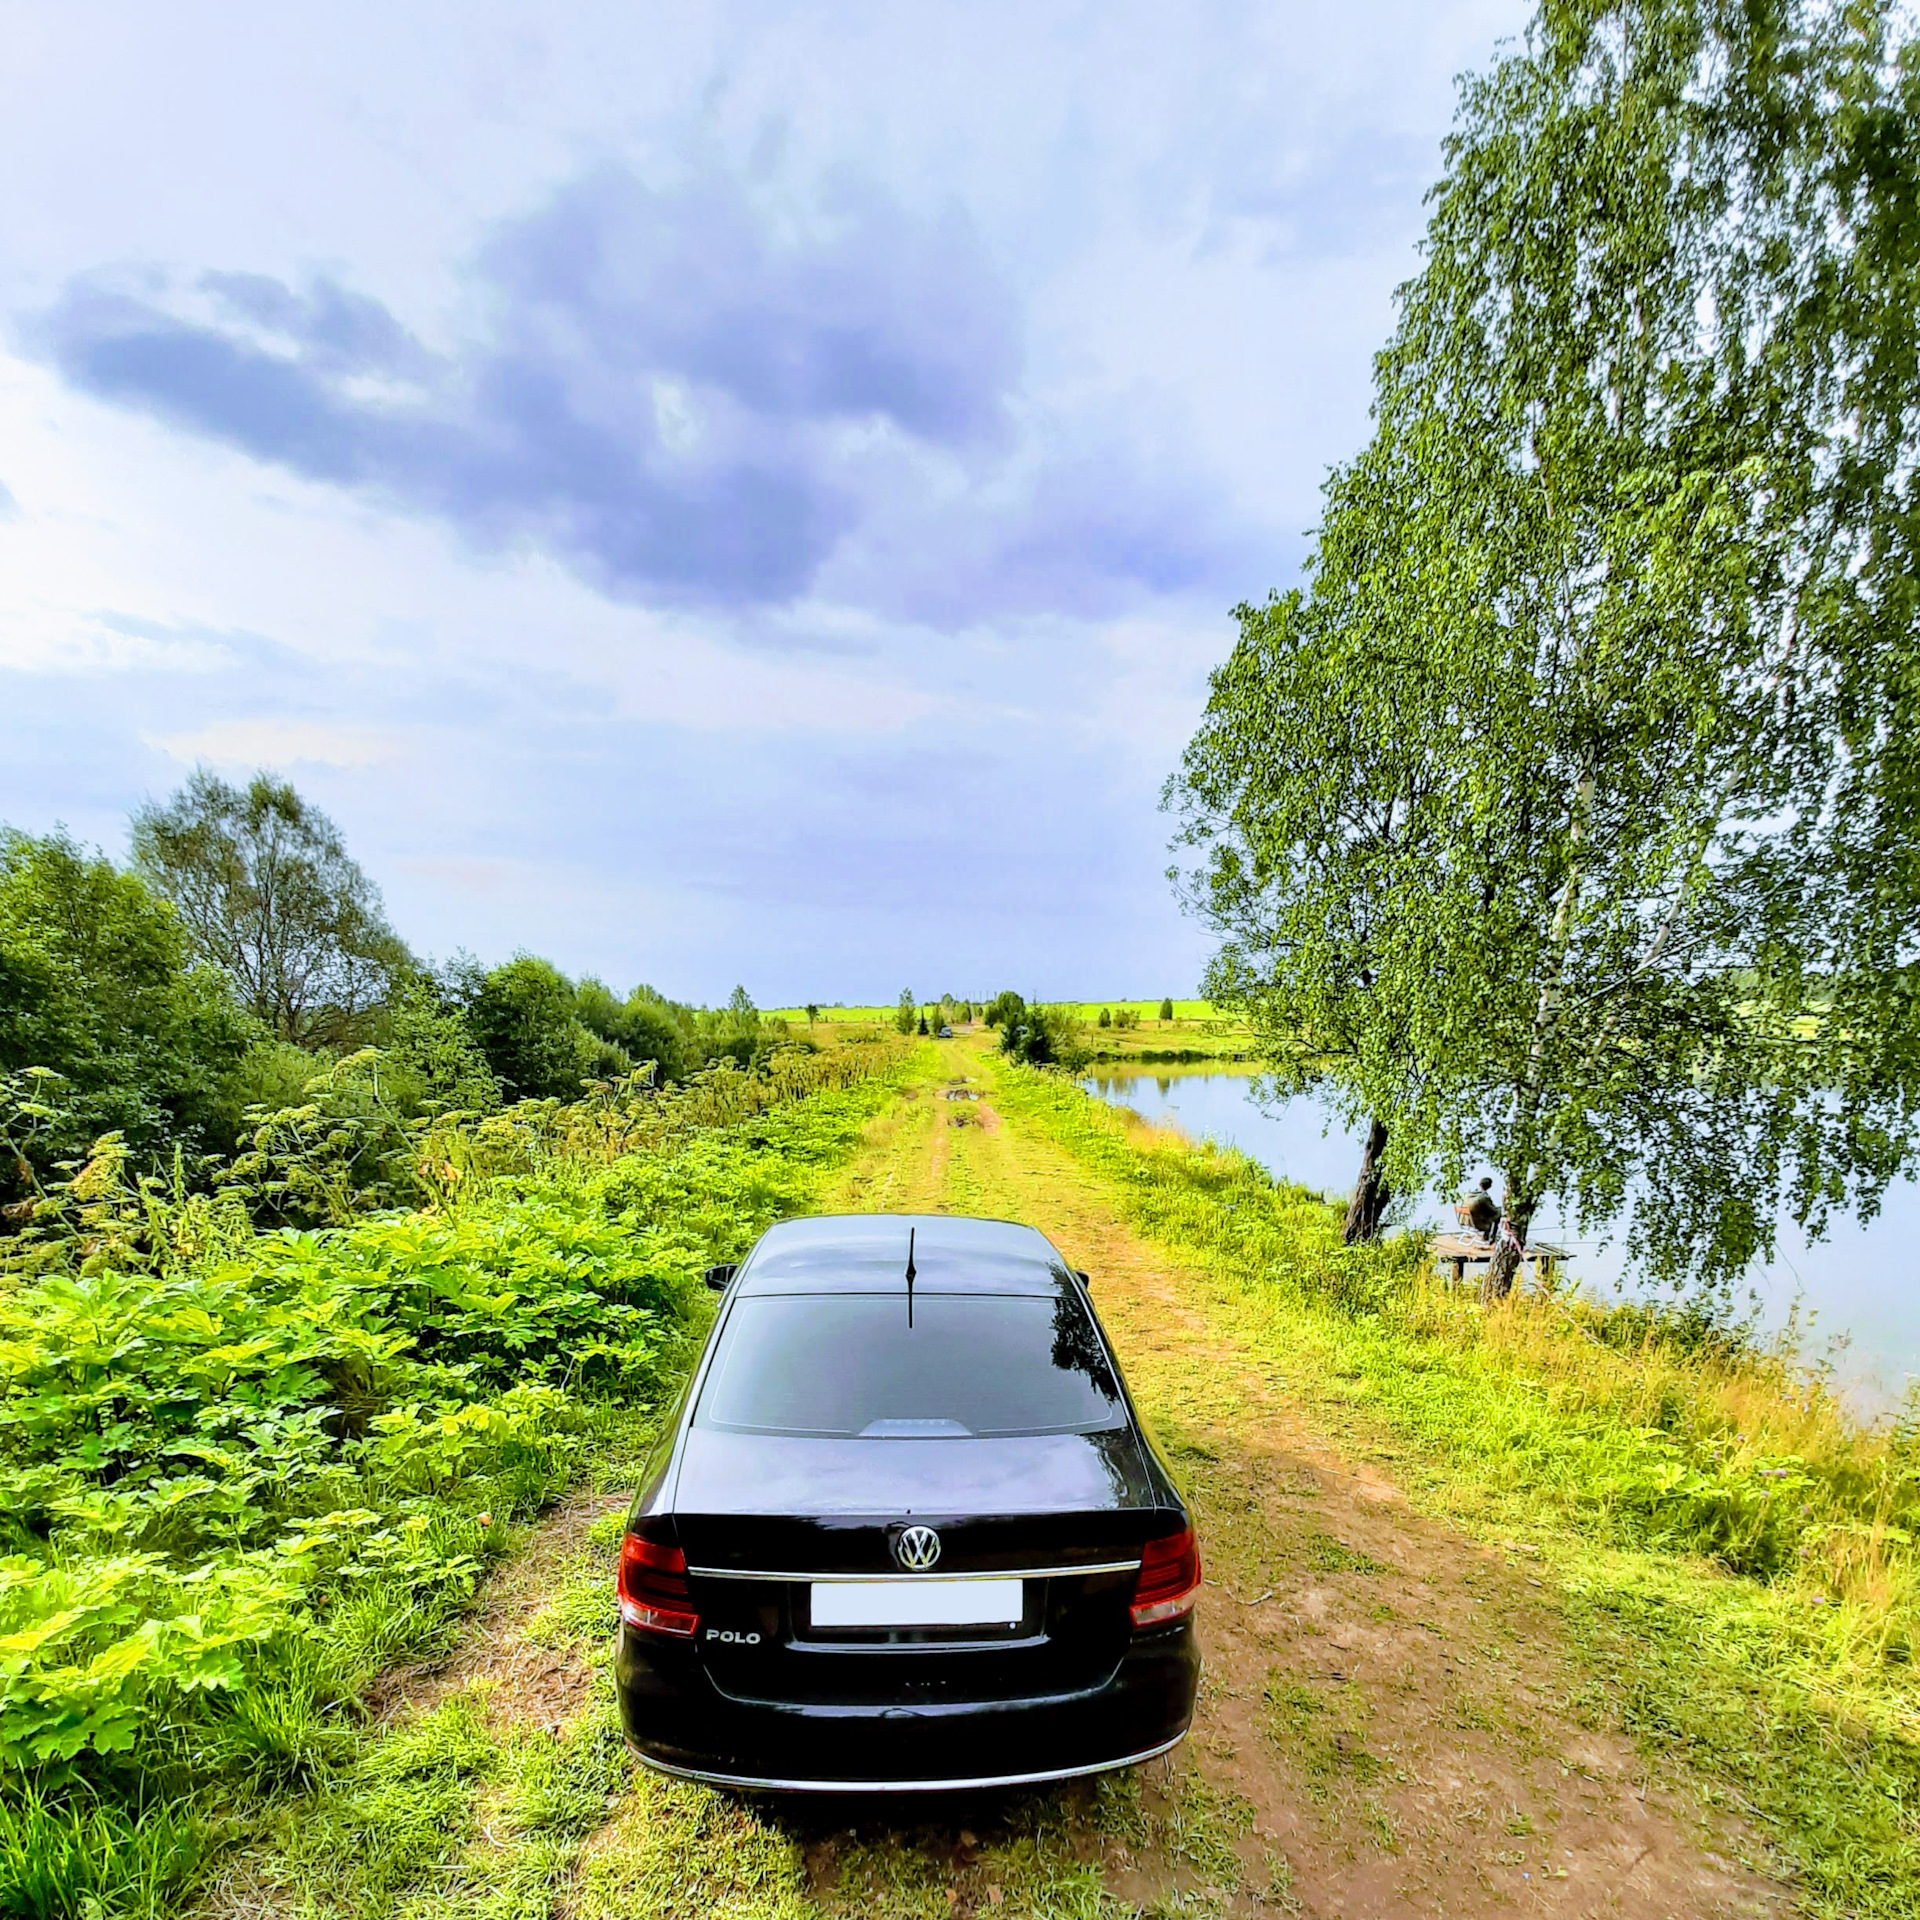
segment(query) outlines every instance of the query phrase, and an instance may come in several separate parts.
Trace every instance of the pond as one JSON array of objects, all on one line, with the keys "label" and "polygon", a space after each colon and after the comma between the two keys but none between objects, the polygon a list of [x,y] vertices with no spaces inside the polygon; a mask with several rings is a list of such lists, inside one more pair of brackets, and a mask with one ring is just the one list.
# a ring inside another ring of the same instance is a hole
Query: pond
[{"label": "pond", "polygon": [[[1910,1378],[1920,1377],[1920,1184],[1904,1178],[1888,1188],[1879,1214],[1870,1223],[1836,1217],[1825,1240],[1810,1245],[1790,1221],[1782,1221],[1774,1261],[1748,1275],[1764,1327],[1778,1329],[1798,1302],[1803,1347],[1810,1355],[1832,1358],[1837,1378],[1861,1407],[1883,1408],[1902,1395]],[[1088,1092],[1187,1134],[1241,1150],[1273,1174],[1345,1199],[1357,1174],[1363,1138],[1340,1123],[1310,1094],[1264,1105],[1255,1099],[1250,1072],[1202,1068],[1152,1072],[1103,1070],[1081,1081]],[[1549,1205],[1534,1223],[1533,1236],[1572,1251],[1571,1273],[1597,1299],[1617,1298],[1626,1265],[1620,1245],[1569,1231]],[[1412,1211],[1413,1224],[1454,1227],[1450,1195],[1435,1190],[1423,1195]]]}]

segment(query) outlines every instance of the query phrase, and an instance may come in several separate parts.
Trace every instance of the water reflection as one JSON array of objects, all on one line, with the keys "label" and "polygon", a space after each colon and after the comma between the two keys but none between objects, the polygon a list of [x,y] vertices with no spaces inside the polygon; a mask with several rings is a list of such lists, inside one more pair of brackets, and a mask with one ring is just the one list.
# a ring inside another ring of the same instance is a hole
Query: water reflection
[{"label": "water reflection", "polygon": [[[1868,1404],[1886,1404],[1920,1368],[1920,1187],[1905,1179],[1892,1185],[1875,1220],[1835,1219],[1822,1243],[1809,1244],[1790,1221],[1782,1221],[1774,1260],[1748,1276],[1764,1328],[1784,1328],[1798,1301],[1804,1350],[1821,1355],[1837,1340],[1836,1373]],[[1201,1071],[1092,1075],[1082,1083],[1089,1092],[1198,1139],[1238,1148],[1275,1175],[1343,1199],[1357,1174],[1363,1141],[1312,1096],[1266,1100],[1252,1071]],[[1599,1298],[1633,1289],[1623,1246],[1596,1234],[1580,1234],[1549,1203],[1534,1224],[1533,1237],[1570,1250],[1572,1276]],[[1422,1227],[1453,1227],[1452,1194],[1434,1189],[1418,1197],[1401,1216]],[[1470,1180],[1494,1169],[1469,1168]]]},{"label": "water reflection", "polygon": [[1359,1166],[1361,1138],[1310,1098],[1262,1101],[1253,1072],[1198,1069],[1190,1072],[1143,1075],[1095,1074],[1082,1083],[1105,1101],[1130,1107],[1155,1123],[1172,1125],[1195,1140],[1209,1139],[1245,1152],[1275,1174],[1319,1192],[1344,1193],[1352,1184]]},{"label": "water reflection", "polygon": [[1092,1319],[1066,1284],[1062,1284],[1054,1301],[1051,1357],[1054,1368],[1080,1373],[1108,1404],[1118,1406],[1120,1392],[1113,1371],[1096,1333]]}]

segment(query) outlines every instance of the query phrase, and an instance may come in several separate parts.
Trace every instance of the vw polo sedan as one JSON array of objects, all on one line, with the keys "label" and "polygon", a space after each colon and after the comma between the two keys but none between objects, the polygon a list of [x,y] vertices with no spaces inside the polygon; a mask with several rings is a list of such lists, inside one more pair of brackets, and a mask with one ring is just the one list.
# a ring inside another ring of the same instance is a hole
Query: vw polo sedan
[{"label": "vw polo sedan", "polygon": [[963,1217],[886,1215],[803,1219],[774,1225],[739,1266],[708,1275],[725,1293],[702,1359],[648,1466],[622,1541],[615,1676],[626,1737],[645,1763],[668,1773],[741,1788],[837,1791],[936,1789],[1028,1784],[1129,1765],[1168,1751],[1190,1726],[1200,1668],[1193,1616],[1202,1576],[1191,1519],[1139,1422],[1081,1275],[1033,1228]]}]

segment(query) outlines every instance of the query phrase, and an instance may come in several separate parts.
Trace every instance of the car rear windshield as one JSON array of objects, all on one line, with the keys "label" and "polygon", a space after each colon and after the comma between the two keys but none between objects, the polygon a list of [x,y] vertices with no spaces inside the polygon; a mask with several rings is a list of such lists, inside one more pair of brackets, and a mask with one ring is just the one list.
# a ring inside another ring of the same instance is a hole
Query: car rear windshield
[{"label": "car rear windshield", "polygon": [[1117,1382],[1086,1308],[1064,1289],[1055,1297],[922,1294],[913,1303],[911,1326],[905,1294],[747,1296],[735,1301],[701,1394],[695,1424],[731,1430],[821,1437],[938,1438],[1090,1431],[1119,1425],[1124,1418]]}]

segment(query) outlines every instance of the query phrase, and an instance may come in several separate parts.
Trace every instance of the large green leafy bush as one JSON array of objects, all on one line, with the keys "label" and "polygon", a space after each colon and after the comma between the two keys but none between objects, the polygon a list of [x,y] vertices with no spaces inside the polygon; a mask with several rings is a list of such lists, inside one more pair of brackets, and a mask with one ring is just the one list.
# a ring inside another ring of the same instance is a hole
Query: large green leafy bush
[{"label": "large green leafy bush", "polygon": [[[681,1375],[708,1312],[699,1267],[742,1250],[774,1215],[808,1206],[818,1169],[850,1149],[890,1056],[785,1060],[758,1076],[722,1071],[671,1094],[438,1125],[429,1144],[445,1172],[430,1211],[378,1213],[332,1229],[254,1231],[239,1192],[210,1197],[128,1177],[125,1145],[109,1138],[71,1179],[0,1286],[0,1786],[125,1788],[159,1768],[297,1776],[319,1764],[355,1689],[402,1651],[445,1634],[511,1519],[553,1496],[610,1419],[636,1421]],[[287,1149],[309,1172],[339,1145]]]},{"label": "large green leafy bush", "polygon": [[[34,1193],[62,1158],[83,1153],[97,1134],[116,1129],[140,1151],[178,1145],[190,1154],[227,1147],[240,1114],[235,1072],[255,1032],[214,970],[194,964],[187,937],[173,909],[106,860],[58,834],[38,839],[0,828],[0,1150],[0,1205]],[[39,1109],[22,1117],[21,1102]]]}]

